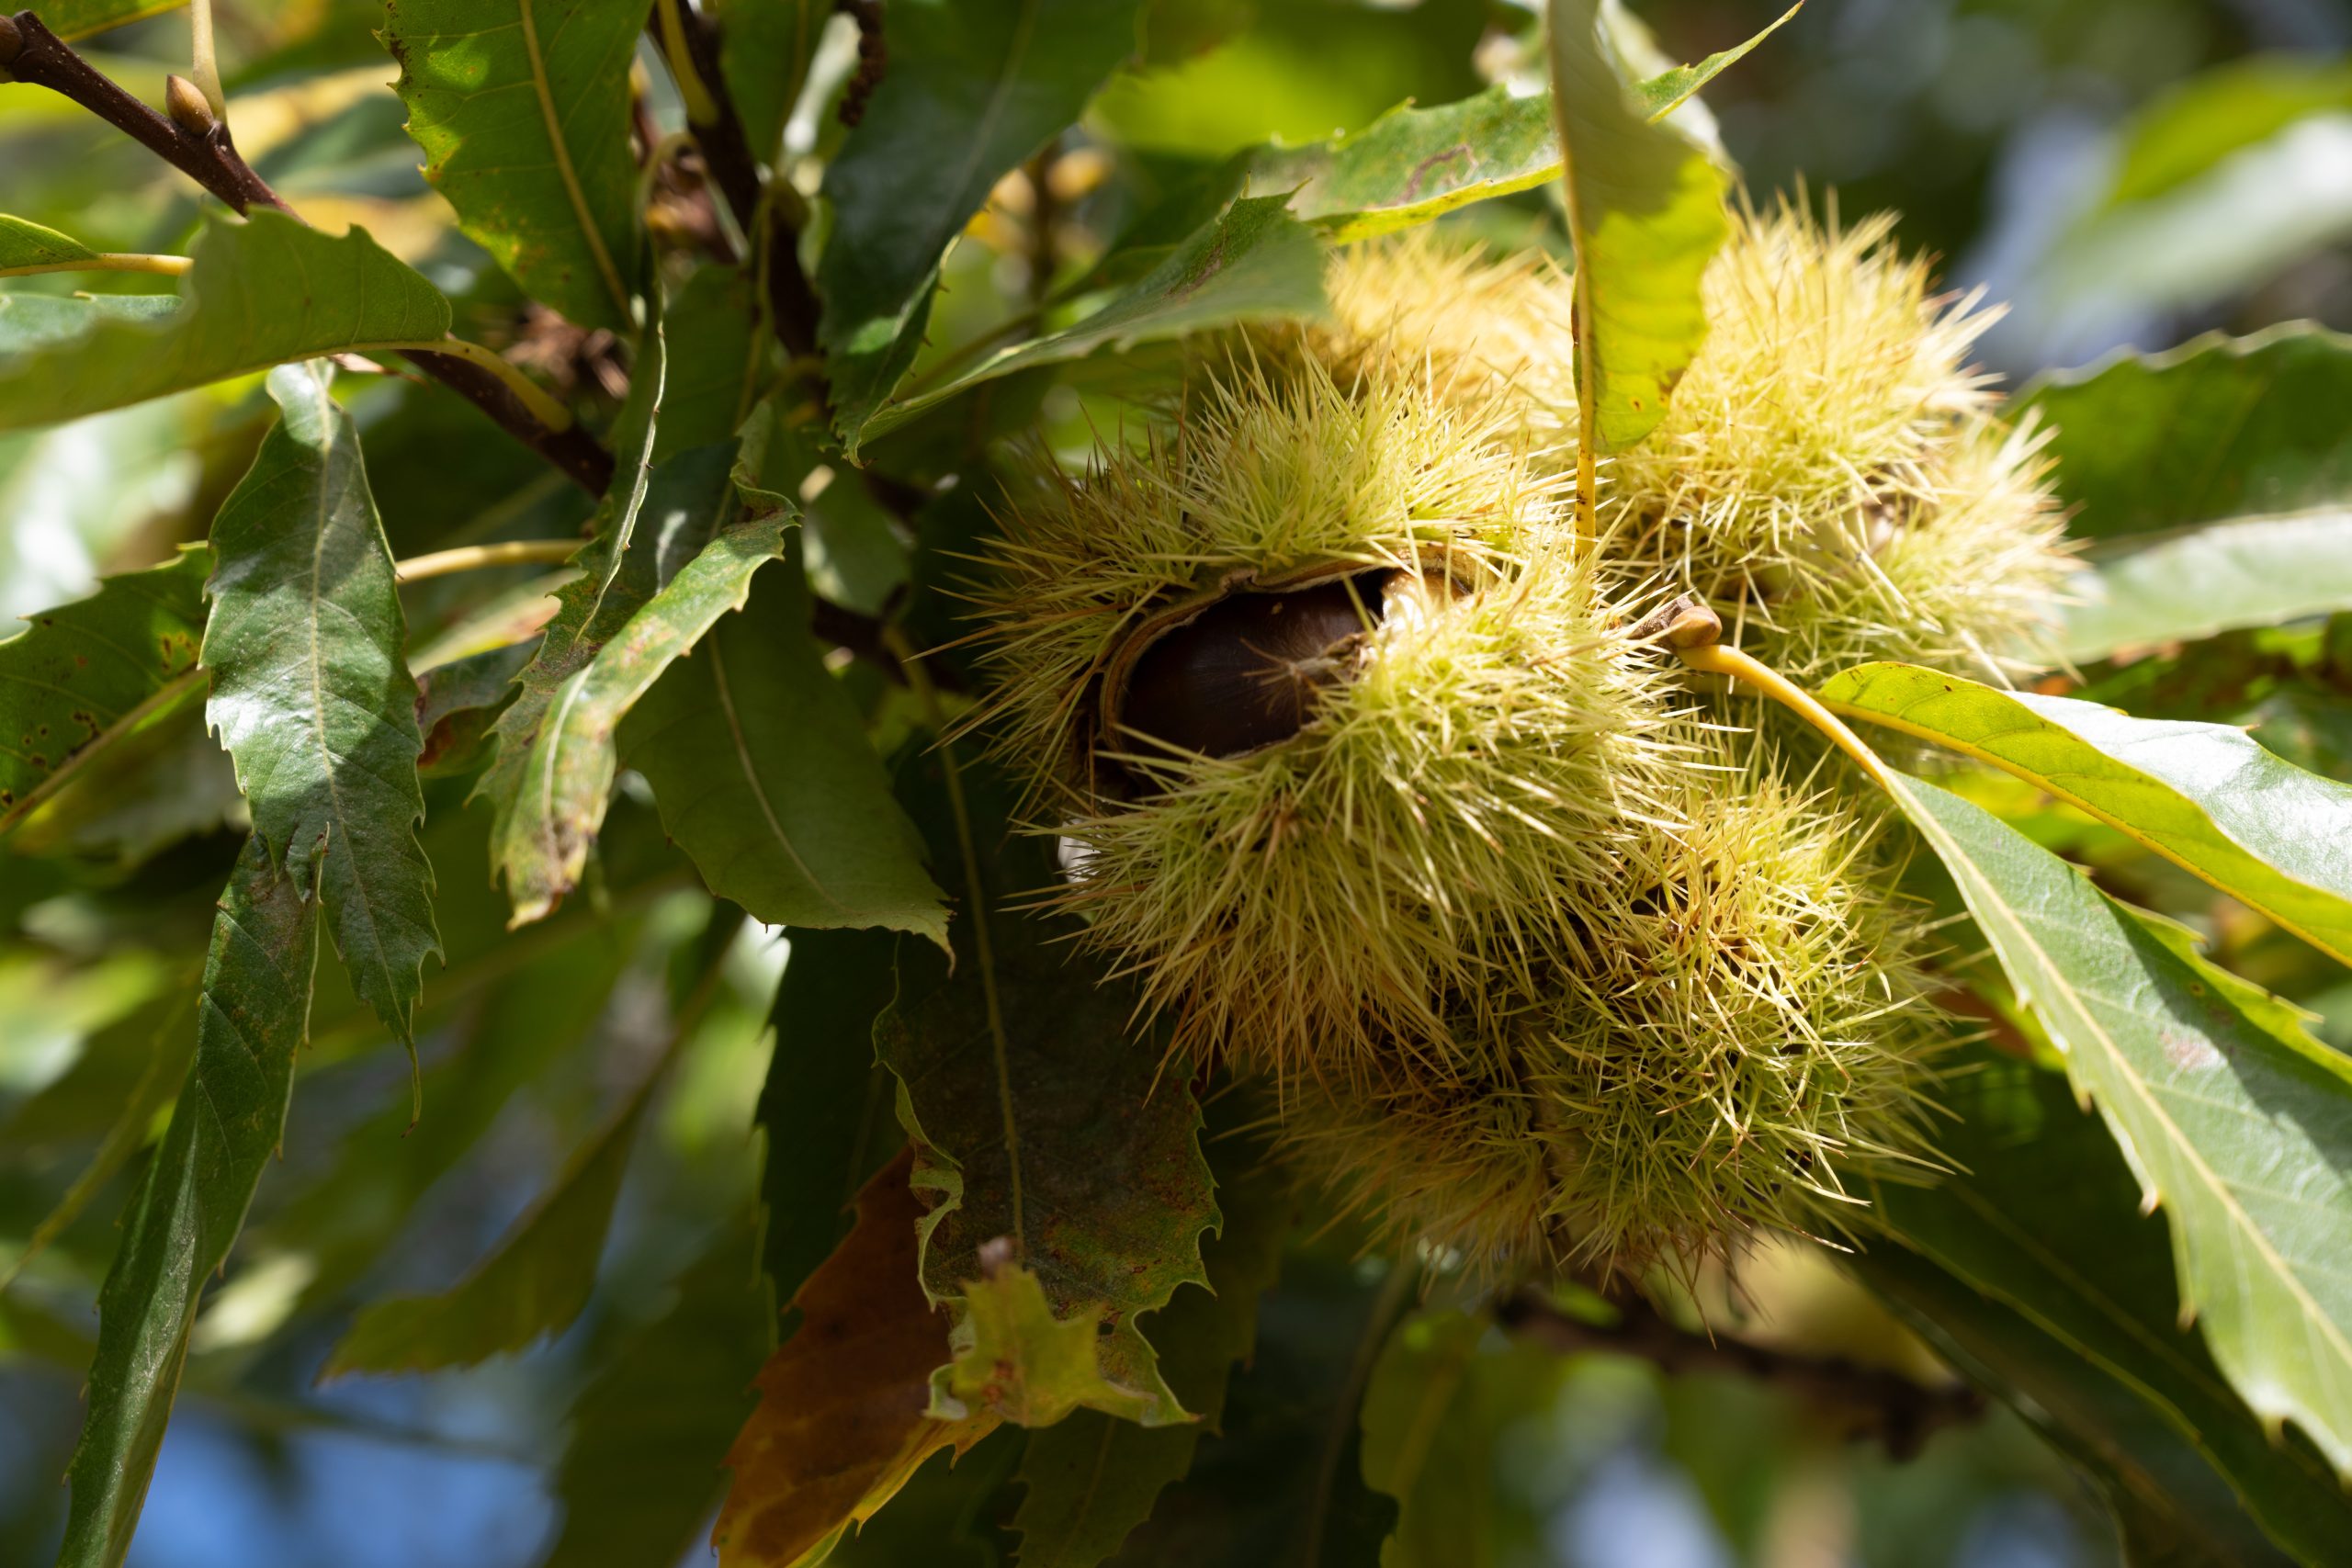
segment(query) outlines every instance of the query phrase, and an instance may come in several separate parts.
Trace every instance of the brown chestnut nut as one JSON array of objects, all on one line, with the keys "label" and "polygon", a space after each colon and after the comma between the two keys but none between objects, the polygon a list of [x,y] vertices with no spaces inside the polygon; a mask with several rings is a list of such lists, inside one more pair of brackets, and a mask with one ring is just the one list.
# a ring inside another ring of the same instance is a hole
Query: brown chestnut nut
[{"label": "brown chestnut nut", "polygon": [[1318,690],[1351,677],[1365,635],[1383,620],[1386,580],[1398,574],[1384,570],[1329,581],[1293,592],[1241,592],[1229,594],[1153,642],[1137,660],[1119,706],[1118,726],[1170,747],[1219,758],[1237,756],[1289,739],[1308,720]]}]

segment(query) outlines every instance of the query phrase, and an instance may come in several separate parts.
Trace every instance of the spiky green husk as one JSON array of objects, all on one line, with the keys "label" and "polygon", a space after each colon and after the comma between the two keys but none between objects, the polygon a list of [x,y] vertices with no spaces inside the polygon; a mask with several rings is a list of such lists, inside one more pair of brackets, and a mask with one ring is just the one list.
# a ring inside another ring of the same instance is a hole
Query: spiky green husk
[{"label": "spiky green husk", "polygon": [[[1571,898],[1656,804],[1667,761],[1653,737],[1668,713],[1656,662],[1629,646],[1596,597],[1592,570],[1562,552],[1559,486],[1531,476],[1525,446],[1506,438],[1509,410],[1441,399],[1423,378],[1370,374],[1344,388],[1311,361],[1281,379],[1261,366],[1232,366],[1172,434],[1136,457],[1113,458],[1083,483],[1050,483],[1013,510],[979,595],[993,635],[994,739],[1012,762],[1045,776],[1047,824],[1075,846],[1076,875],[1056,900],[1087,916],[1086,940],[1125,959],[1151,1005],[1174,1018],[1180,1046],[1299,1078],[1354,1080],[1386,1053],[1423,1053],[1441,1062],[1485,1037],[1446,1026],[1450,999],[1468,997],[1482,1026],[1498,998],[1523,994],[1548,932],[1573,915]],[[1281,745],[1231,759],[1172,753],[1132,734],[1091,744],[1103,670],[1155,609],[1209,590],[1272,581],[1333,562],[1449,572],[1460,596],[1438,590],[1371,631],[1355,679],[1327,690],[1304,730]]]},{"label": "spiky green husk", "polygon": [[[1996,396],[1964,359],[1990,317],[1973,300],[1934,298],[1926,264],[1894,252],[1883,217],[1845,230],[1789,208],[1767,215],[1742,213],[1706,281],[1709,333],[1660,425],[1639,446],[1604,457],[1599,473],[1602,549],[1621,586],[1657,584],[1703,596],[1742,647],[1803,683],[1864,659],[1895,659],[1984,675],[2044,660],[2055,592],[2070,569],[2036,434],[2001,423]],[[1478,256],[1425,234],[1342,253],[1332,271],[1336,322],[1314,340],[1324,357],[1348,367],[1422,357],[1437,385],[1491,398],[1498,378],[1521,388],[1527,428],[1561,465],[1573,459],[1571,279],[1545,262]],[[1461,305],[1430,321],[1432,290]]]},{"label": "spiky green husk", "polygon": [[1865,863],[1870,837],[1854,816],[1752,770],[1691,777],[1679,828],[1652,828],[1632,850],[1618,879],[1583,889],[1584,907],[1547,974],[1543,1000],[1506,1023],[1503,1052],[1475,1075],[1442,1078],[1398,1061],[1374,1084],[1303,1102],[1287,1135],[1306,1165],[1394,1237],[1438,1241],[1488,1267],[1579,1265],[1611,1270],[1727,1253],[1758,1227],[1811,1234],[1840,1228],[1860,1178],[1915,1176],[1928,1165],[1922,1096],[1948,1033],[1918,972],[1919,922]]}]

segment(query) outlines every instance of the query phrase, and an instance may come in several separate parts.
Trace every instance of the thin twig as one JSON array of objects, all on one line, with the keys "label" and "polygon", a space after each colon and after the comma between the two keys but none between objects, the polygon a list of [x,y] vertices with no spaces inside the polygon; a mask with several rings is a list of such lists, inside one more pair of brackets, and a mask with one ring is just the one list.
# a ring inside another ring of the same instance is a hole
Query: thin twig
[{"label": "thin twig", "polygon": [[134,253],[102,253],[78,259],[0,267],[0,277],[63,272],[104,270],[146,273],[165,276],[181,276],[192,265],[190,258],[175,255]]},{"label": "thin twig", "polygon": [[[28,9],[0,25],[0,69],[15,81],[47,86],[140,141],[240,214],[262,205],[300,218],[238,154],[226,125],[216,118],[201,129],[190,129],[153,110],[88,63]],[[529,446],[592,494],[602,494],[613,477],[612,457],[582,426],[551,430],[500,376],[453,354],[418,350],[406,353],[418,368],[480,407],[503,428]]]},{"label": "thin twig", "polygon": [[516,540],[459,547],[395,561],[395,581],[406,584],[469,570],[524,564],[563,565],[582,548],[580,539]]},{"label": "thin twig", "polygon": [[1522,1292],[1496,1303],[1495,1320],[1504,1330],[1561,1352],[1610,1351],[1650,1361],[1670,1375],[1703,1371],[1728,1373],[1784,1388],[1841,1422],[1849,1438],[1874,1437],[1897,1461],[1915,1457],[1936,1431],[1977,1421],[1987,1408],[1983,1393],[1962,1383],[1932,1388],[1888,1369],[1869,1366],[1841,1356],[1809,1355],[1685,1331],[1637,1295],[1610,1301],[1619,1321],[1612,1326],[1600,1326],[1568,1314],[1535,1292]]}]

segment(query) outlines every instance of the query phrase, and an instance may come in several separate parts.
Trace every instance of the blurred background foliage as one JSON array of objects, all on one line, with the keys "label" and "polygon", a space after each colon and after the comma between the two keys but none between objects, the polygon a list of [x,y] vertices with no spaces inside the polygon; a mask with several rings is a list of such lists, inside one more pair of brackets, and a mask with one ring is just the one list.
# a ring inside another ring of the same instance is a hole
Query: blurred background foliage
[{"label": "blurred background foliage", "polygon": [[[445,780],[429,818],[453,969],[432,979],[419,1036],[427,1116],[409,1127],[406,1058],[336,978],[322,985],[286,1149],[198,1326],[186,1387],[130,1559],[139,1565],[655,1563],[698,1537],[693,1480],[739,1424],[772,1307],[751,1263],[767,1003],[786,953],[701,894],[625,779],[588,898],[514,940],[494,941],[505,910],[477,875],[486,823]],[[1905,243],[1937,254],[1950,284],[2010,303],[1983,355],[2011,383],[2107,353],[2301,318],[2352,326],[2352,0],[1816,0],[1707,94],[1754,200],[1801,191],[1849,216],[1894,208]],[[1431,1490],[1485,1513],[1474,1530],[1429,1502],[1390,1562],[1445,1564],[1444,1541],[1490,1540],[1501,1562],[1586,1565],[2090,1564],[2114,1560],[2110,1529],[2074,1476],[2006,1411],[1890,1459],[1770,1386],[1600,1355],[1556,1357],[1503,1338],[1434,1303],[1409,1318],[1368,1375],[1374,1404],[1450,1391],[1421,1461]],[[189,1035],[174,1005],[242,827],[233,780],[190,711],[118,761],[175,788],[85,792],[30,821],[0,863],[0,1563],[45,1562],[59,1529],[95,1293],[148,1123],[159,1124]],[[1056,155],[1005,181],[949,261],[929,362],[1051,300],[1135,215],[1247,144],[1359,128],[1403,99],[1439,104],[1536,71],[1532,10],[1494,0],[1164,0],[1151,12],[1147,66],[1116,81]],[[420,179],[369,0],[228,1],[220,26],[237,141],[263,175],[320,223],[359,222],[458,301],[457,328],[589,400],[611,398],[616,344],[528,307]],[[199,536],[268,423],[256,378],[0,441],[0,617],[58,604]],[[555,1341],[462,1371],[315,1383],[360,1303],[457,1282],[627,1098],[698,982],[709,998],[636,1143],[586,1312]],[[560,536],[585,517],[586,502],[452,398],[388,377],[351,395],[391,546]],[[0,85],[0,207],[112,251],[185,251],[199,213],[194,188],[116,132],[42,90]],[[2135,712],[2265,720],[2262,739],[2305,765],[2352,779],[2352,637],[2338,626],[2225,635],[2191,660],[2094,671],[2091,694],[2129,695]],[[2053,810],[2038,820],[2116,892],[2195,923],[2233,967],[2319,1010],[2330,1043],[2352,1046],[2352,995],[2321,959],[2115,835]],[[1772,1252],[1712,1307],[1752,1337],[1937,1374],[1927,1350],[1815,1253]],[[925,1474],[841,1560],[858,1564],[998,1561],[1005,1442]],[[828,598],[870,610],[906,575],[906,549],[844,488],[812,509],[808,566]],[[1061,448],[1116,429],[1119,366],[1084,366],[1052,389],[1014,376],[957,413],[1009,432],[1040,416]],[[1737,44],[1780,9],[1767,0],[1640,0],[1639,16],[1679,59]],[[812,173],[842,132],[831,107],[854,61],[847,23],[834,17],[784,132],[787,161]],[[164,15],[84,43],[108,73],[143,91],[186,58],[186,20]],[[496,614],[449,583],[408,598],[413,643],[463,649],[468,619]],[[1546,192],[1459,214],[1502,243],[1558,244]],[[1270,1297],[1261,1355],[1280,1355],[1283,1292],[1368,1288],[1342,1254]],[[915,424],[883,454],[903,472],[972,434]],[[692,226],[694,205],[656,188],[649,226]],[[654,125],[680,123],[660,70],[643,75]],[[67,1221],[21,1274],[11,1261],[52,1213]],[[685,1467],[684,1486],[657,1486],[648,1450]],[[608,1429],[662,1436],[615,1453],[594,1440]],[[120,1128],[122,1082],[147,1120]]]}]

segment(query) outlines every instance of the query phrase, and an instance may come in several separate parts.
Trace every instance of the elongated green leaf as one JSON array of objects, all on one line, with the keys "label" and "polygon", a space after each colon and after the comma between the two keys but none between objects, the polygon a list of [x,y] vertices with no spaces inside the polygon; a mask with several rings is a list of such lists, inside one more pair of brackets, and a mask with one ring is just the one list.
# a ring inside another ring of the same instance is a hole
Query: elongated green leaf
[{"label": "elongated green leaf", "polygon": [[1701,286],[1706,268],[1728,233],[1721,175],[1700,149],[1671,128],[1652,123],[1627,89],[1600,37],[1600,0],[1552,0],[1549,36],[1570,231],[1576,249],[1580,413],[1601,448],[1621,448],[1640,441],[1664,414],[1673,388],[1694,356],[1707,328]]},{"label": "elongated green leaf", "polygon": [[571,1434],[553,1485],[565,1508],[561,1529],[540,1568],[611,1568],[615,1564],[673,1564],[684,1562],[724,1489],[723,1457],[753,1404],[752,1384],[773,1344],[776,1310],[757,1268],[757,1231],[748,1213],[730,1221],[677,1282],[671,1308],[618,1344],[571,1408]]},{"label": "elongated green leaf", "polygon": [[279,1144],[288,1110],[295,1055],[306,1031],[315,956],[316,908],[311,887],[283,874],[258,836],[248,841],[220,900],[198,1002],[196,1053],[170,1122],[123,1228],[123,1241],[100,1295],[99,1345],[88,1379],[88,1413],[71,1468],[72,1506],[60,1563],[65,1568],[116,1568],[128,1550],[180,1378],[200,1294],[209,1277],[224,1263],[261,1177]]},{"label": "elongated green leaf", "polygon": [[751,277],[736,267],[707,265],[696,271],[664,310],[664,335],[670,360],[654,455],[657,463],[688,448],[722,443],[733,436],[752,409],[751,391],[766,368],[767,340],[757,329]]},{"label": "elongated green leaf", "polygon": [[178,694],[193,690],[205,617],[202,586],[211,566],[210,553],[198,547],[150,570],[110,577],[87,599],[33,616],[29,628],[0,643],[0,833],[13,826],[78,766],[91,750],[110,744]]},{"label": "elongated green leaf", "polygon": [[630,330],[640,254],[634,207],[635,165],[628,144],[628,73],[647,7],[631,0],[390,0],[383,39],[401,69],[395,87],[410,110],[408,130],[426,156],[425,175],[456,209],[463,231],[490,253],[522,288],[581,325]]},{"label": "elongated green leaf", "polygon": [[2248,517],[2211,524],[2092,558],[2094,570],[2069,584],[2073,600],[2064,608],[2064,650],[2068,658],[2086,664],[2125,649],[2202,637],[2229,629],[2273,625],[2352,609],[2352,511],[2341,507],[2273,517]]},{"label": "elongated green leaf", "polygon": [[1728,67],[1736,63],[1796,16],[1804,1],[1799,0],[1763,28],[1737,45],[1715,52],[1692,64],[1671,67],[1648,77],[1634,87],[1634,96],[1654,122],[1675,112]]},{"label": "elongated green leaf", "polygon": [[2234,726],[2141,719],[2091,702],[2000,690],[1908,665],[1871,664],[1843,671],[1822,686],[1820,698],[1838,712],[1951,747],[2008,771],[2111,825],[2346,963],[2352,963],[2352,787],[2318,777],[2282,761]]},{"label": "elongated green leaf", "polygon": [[[620,721],[673,661],[682,657],[721,615],[744,604],[754,572],[783,554],[786,519],[771,514],[746,518],[721,528],[641,606],[592,660],[560,686],[526,759],[523,788],[504,818],[496,853],[520,923],[541,918],[577,884],[605,813],[618,764],[616,733]],[[704,530],[731,498],[731,447],[719,447],[673,460],[662,474],[688,469],[681,488],[656,483],[657,501],[683,487],[688,503],[663,522]],[[666,539],[648,542],[656,549],[667,547]]]},{"label": "elongated green leaf", "polygon": [[169,13],[185,6],[187,0],[54,0],[37,8],[39,16],[57,35],[71,42],[134,21]]},{"label": "elongated green leaf", "polygon": [[0,214],[0,274],[14,269],[31,269],[95,260],[98,254],[68,235],[25,220]]},{"label": "elongated green leaf", "polygon": [[1077,118],[1099,84],[1137,48],[1139,0],[899,0],[884,13],[889,66],[824,181],[835,225],[817,268],[816,286],[825,308],[820,335],[829,362],[836,423],[854,457],[865,423],[910,365],[920,341],[940,259],[999,179]]},{"label": "elongated green leaf", "polygon": [[772,163],[777,157],[782,130],[806,81],[820,33],[833,8],[823,0],[715,0],[704,7],[712,17],[719,31],[721,68],[729,96],[742,122],[748,142],[756,157]]},{"label": "elongated green leaf", "polygon": [[786,569],[762,575],[742,610],[723,619],[690,657],[675,664],[624,719],[619,735],[624,756],[652,785],[666,829],[696,864],[713,892],[737,902],[756,920],[807,929],[876,926],[917,932],[945,947],[948,918],[942,896],[924,868],[922,840],[888,793],[888,774],[873,750],[853,702],[828,671],[808,634],[809,596],[796,549]]},{"label": "elongated green leaf", "polygon": [[1020,1562],[1027,1568],[1089,1568],[1110,1558],[1150,1515],[1160,1494],[1188,1472],[1202,1441],[1218,1428],[1235,1365],[1248,1359],[1255,1338],[1259,1298],[1273,1280],[1294,1204],[1287,1184],[1255,1141],[1238,1135],[1238,1119],[1226,1117],[1209,1146],[1222,1226],[1202,1247],[1206,1284],[1182,1286],[1148,1325],[1170,1387],[1200,1422],[1147,1427],[1086,1409],[1030,1436],[1018,1477],[1027,1493],[1012,1525],[1021,1534]]},{"label": "elongated green leaf", "polygon": [[262,209],[243,223],[209,219],[183,286],[184,306],[150,321],[125,320],[107,311],[74,336],[0,359],[0,429],[20,428],[78,417],[331,352],[430,343],[447,336],[450,307],[436,288],[356,228],[340,237],[325,235],[281,214]]},{"label": "elongated green leaf", "polygon": [[[171,323],[180,313],[181,299],[168,295],[107,295],[66,297],[0,292],[0,387],[17,357],[64,344],[77,344],[84,336],[110,322],[135,327]],[[39,423],[27,416],[20,423]]]},{"label": "elongated green leaf", "polygon": [[1498,1344],[1489,1320],[1456,1310],[1430,1310],[1408,1318],[1392,1335],[1372,1373],[1362,1411],[1363,1478],[1373,1490],[1398,1499],[1398,1522],[1380,1558],[1384,1568],[1487,1568],[1542,1555],[1542,1520],[1531,1509],[1498,1499],[1498,1455],[1516,1424],[1544,1416],[1555,1403],[1572,1363],[1548,1349],[1514,1340]]},{"label": "elongated green leaf", "polygon": [[2059,1045],[2077,1090],[2096,1100],[2150,1202],[2164,1204],[2170,1218],[2184,1313],[2198,1314],[2216,1361],[2265,1423],[2297,1421],[2340,1472],[2352,1472],[2352,1278],[2340,1266],[2352,1246],[2352,1065],[2312,1041],[2293,1010],[2197,957],[2187,932],[2110,901],[2068,865],[1976,807],[1930,784],[1896,776],[1899,802],[1949,869],[2011,981]]},{"label": "elongated green leaf", "polygon": [[322,1381],[355,1373],[393,1374],[478,1364],[492,1356],[520,1350],[569,1326],[586,1305],[628,1160],[650,1099],[650,1078],[588,1143],[576,1151],[551,1186],[514,1224],[490,1255],[449,1290],[434,1295],[394,1298],[372,1303],[361,1311],[320,1372]]},{"label": "elongated green leaf", "polygon": [[1882,1186],[1871,1194],[1879,1216],[1901,1245],[1879,1240],[1849,1258],[1849,1267],[1929,1331],[1935,1340],[2097,1478],[2132,1542],[2170,1542],[2178,1560],[2224,1564],[2279,1560],[2274,1539],[2303,1562],[2324,1562],[2352,1532],[2352,1504],[2324,1463],[2301,1442],[2275,1443],[2222,1377],[2195,1330],[2178,1323],[2178,1294],[2163,1220],[2136,1213],[2133,1177],[2103,1128],[2077,1107],[2058,1076],[1983,1053],[1948,1077],[1942,1098],[1958,1119],[1939,1133],[1939,1149],[1958,1169],[1932,1186]]},{"label": "elongated green leaf", "polygon": [[317,361],[277,368],[267,381],[282,416],[213,523],[212,611],[200,656],[212,679],[207,719],[232,756],[259,837],[293,879],[321,888],[327,927],[360,995],[398,1036],[411,1038],[424,959],[442,952],[433,918],[434,875],[414,834],[424,809],[416,761],[422,747],[391,557],[368,484],[355,426],[330,394],[331,367]]},{"label": "elongated green leaf", "polygon": [[[929,942],[900,940],[898,997],[876,1028],[877,1053],[900,1080],[900,1115],[918,1147],[914,1183],[933,1204],[924,1223],[922,1280],[932,1300],[947,1303],[960,1324],[965,1282],[985,1277],[980,1250],[1001,1236],[1011,1242],[1008,1260],[1035,1272],[1057,1318],[1102,1314],[1101,1367],[1107,1381],[1149,1400],[1147,1425],[1185,1418],[1135,1319],[1165,1304],[1180,1284],[1201,1281],[1199,1234],[1216,1221],[1210,1177],[1197,1144],[1200,1110],[1187,1082],[1163,1070],[1163,1048],[1154,1037],[1132,1037],[1133,994],[1069,952],[1067,923],[1013,910],[1018,896],[1047,886],[1053,872],[1040,840],[1011,831],[1011,792],[991,773],[964,763],[960,803],[950,798],[946,771],[956,753],[942,748],[910,761],[900,784],[958,910],[953,961]],[[977,887],[961,872],[966,831],[980,863]]]},{"label": "elongated green leaf", "polygon": [[2077,536],[2106,539],[2241,516],[2292,513],[2352,499],[2352,431],[2337,412],[2352,400],[2352,338],[2296,322],[2238,340],[2211,334],[2164,354],[2118,358],[2088,371],[2053,376],[2030,388],[2022,401],[2054,427],[2050,448],[2061,495],[2079,508],[2069,526]]},{"label": "elongated green leaf", "polygon": [[1080,357],[1104,345],[1161,339],[1227,322],[1320,314],[1325,306],[1322,250],[1311,233],[1285,211],[1285,198],[1278,196],[1239,199],[1189,238],[1142,278],[1076,325],[998,352],[946,383],[878,410],[864,428],[875,437],[973,385],[1027,367]]},{"label": "elongated green leaf", "polygon": [[1319,1249],[1285,1257],[1281,1280],[1263,1298],[1250,1362],[1231,1380],[1220,1431],[1202,1441],[1191,1472],[1167,1493],[1112,1561],[1115,1568],[1355,1568],[1377,1562],[1398,1517],[1396,1504],[1363,1484],[1360,1416],[1369,1377],[1390,1334],[1412,1302],[1413,1269],[1361,1267],[1344,1252]]}]

